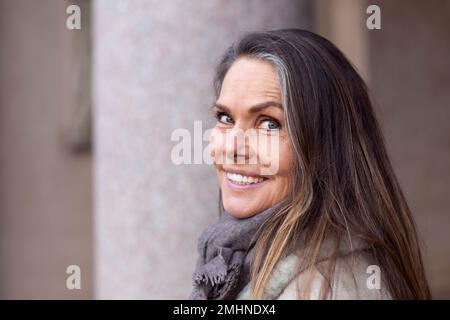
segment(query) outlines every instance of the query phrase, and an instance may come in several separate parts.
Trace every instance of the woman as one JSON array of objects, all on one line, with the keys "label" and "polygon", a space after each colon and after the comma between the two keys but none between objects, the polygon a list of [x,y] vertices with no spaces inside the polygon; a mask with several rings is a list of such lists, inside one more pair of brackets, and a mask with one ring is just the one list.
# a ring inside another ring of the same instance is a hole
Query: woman
[{"label": "woman", "polygon": [[[326,39],[305,30],[290,29],[249,34],[228,50],[220,62],[215,79],[217,101],[212,108],[218,121],[211,135],[211,148],[221,192],[221,219],[205,230],[198,241],[199,259],[193,276],[194,286],[191,299],[426,299],[430,298],[415,227],[411,214],[391,166],[364,82],[341,52]],[[257,132],[258,139],[241,138],[240,132]],[[259,140],[269,141],[274,147],[260,146]]]}]

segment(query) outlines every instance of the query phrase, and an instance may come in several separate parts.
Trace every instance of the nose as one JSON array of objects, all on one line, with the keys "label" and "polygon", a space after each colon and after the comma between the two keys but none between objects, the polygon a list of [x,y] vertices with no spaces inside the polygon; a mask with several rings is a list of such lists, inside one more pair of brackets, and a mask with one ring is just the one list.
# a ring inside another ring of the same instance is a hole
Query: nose
[{"label": "nose", "polygon": [[239,161],[245,163],[246,157],[247,156],[245,138],[244,130],[236,126],[235,125],[232,129],[226,130],[225,135],[223,150],[225,154],[225,163],[238,163]]},{"label": "nose", "polygon": [[225,157],[226,163],[241,164],[257,164],[257,142],[255,132],[251,129],[244,129],[238,126],[235,126],[226,132],[224,141],[223,150]]}]

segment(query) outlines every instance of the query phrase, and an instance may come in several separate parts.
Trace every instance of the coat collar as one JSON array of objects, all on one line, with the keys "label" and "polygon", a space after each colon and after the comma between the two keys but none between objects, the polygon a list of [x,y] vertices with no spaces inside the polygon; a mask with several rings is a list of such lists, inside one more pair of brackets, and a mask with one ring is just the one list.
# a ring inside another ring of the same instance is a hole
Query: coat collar
[{"label": "coat collar", "polygon": [[[302,255],[302,250],[297,253],[292,253],[277,263],[267,283],[264,296],[265,299],[272,300],[277,298],[298,273],[297,267]],[[353,239],[344,238],[340,245],[339,254],[340,257],[348,255],[361,250],[367,249],[369,246],[365,241],[353,238]],[[327,239],[323,245],[319,257],[319,262],[325,261],[330,258],[330,255],[335,245],[335,240]],[[248,283],[242,290],[237,297],[238,300],[251,300],[250,293],[250,283]]]}]

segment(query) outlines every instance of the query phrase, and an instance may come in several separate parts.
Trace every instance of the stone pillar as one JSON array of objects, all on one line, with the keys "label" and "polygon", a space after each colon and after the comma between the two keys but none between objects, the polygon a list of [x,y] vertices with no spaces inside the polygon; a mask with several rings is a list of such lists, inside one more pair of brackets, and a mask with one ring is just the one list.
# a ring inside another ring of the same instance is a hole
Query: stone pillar
[{"label": "stone pillar", "polygon": [[186,128],[193,134],[194,120],[201,120],[205,131],[213,122],[209,106],[212,102],[212,78],[214,66],[228,45],[244,32],[276,28],[295,27],[310,28],[311,22],[310,4],[308,0],[256,1],[121,1],[102,0],[93,2],[93,80],[95,167],[95,252],[96,298],[143,298],[148,299],[187,298],[191,285],[191,275],[196,259],[196,241],[200,232],[218,217],[218,190],[213,167],[206,165],[174,165],[171,160],[171,149],[176,143],[171,141],[171,133],[178,128]]}]

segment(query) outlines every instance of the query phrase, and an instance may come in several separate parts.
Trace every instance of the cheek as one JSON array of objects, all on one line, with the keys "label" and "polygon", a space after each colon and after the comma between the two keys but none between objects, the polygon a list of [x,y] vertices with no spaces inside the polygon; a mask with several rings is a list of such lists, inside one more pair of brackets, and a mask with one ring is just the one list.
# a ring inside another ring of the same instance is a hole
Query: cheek
[{"label": "cheek", "polygon": [[224,134],[216,127],[212,129],[209,140],[209,146],[211,154],[211,156],[215,163],[219,163],[220,162],[218,157],[221,155],[224,138]]},{"label": "cheek", "polygon": [[276,190],[273,195],[277,198],[277,202],[288,195],[291,188],[293,182],[292,177],[293,177],[294,163],[294,159],[292,150],[290,144],[281,144],[280,148],[279,167],[275,177],[273,186]]},{"label": "cheek", "polygon": [[279,175],[282,176],[286,176],[290,177],[292,173],[293,169],[294,159],[293,155],[292,148],[289,143],[281,143],[280,145],[279,158]]},{"label": "cheek", "polygon": [[258,156],[262,165],[267,168],[264,173],[268,175],[281,176],[290,176],[292,172],[293,168],[293,154],[291,145],[288,143],[287,139],[281,137],[276,140],[271,140],[267,143],[263,143],[258,146]]}]

